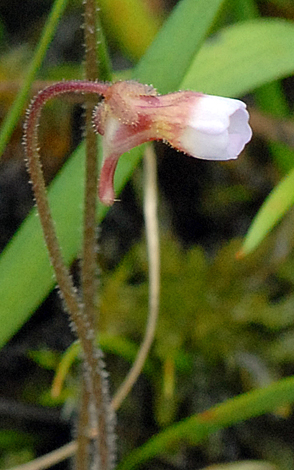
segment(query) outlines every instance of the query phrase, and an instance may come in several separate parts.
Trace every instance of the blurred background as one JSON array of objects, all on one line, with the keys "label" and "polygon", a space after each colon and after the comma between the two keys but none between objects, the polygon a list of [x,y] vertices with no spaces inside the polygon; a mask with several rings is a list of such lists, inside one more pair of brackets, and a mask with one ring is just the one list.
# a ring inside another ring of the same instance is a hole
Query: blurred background
[{"label": "blurred background", "polygon": [[[146,369],[118,413],[117,435],[120,458],[168,425],[236,395],[271,383],[294,372],[294,268],[293,245],[294,211],[290,210],[280,224],[253,254],[243,260],[235,260],[242,240],[259,208],[272,189],[293,166],[294,123],[292,119],[294,80],[290,77],[265,86],[242,98],[249,106],[254,137],[237,161],[219,163],[196,160],[181,154],[163,144],[156,143],[158,173],[162,268],[161,309],[156,337]],[[54,374],[62,356],[74,339],[55,289],[30,319],[0,352],[0,469],[23,463],[65,444],[73,437],[79,393],[79,361],[68,371],[59,396],[53,399],[50,392]],[[130,367],[128,354],[116,348],[109,338],[116,335],[123,338],[131,349],[138,346],[145,328],[148,300],[148,274],[142,206],[142,188],[143,168],[140,164],[133,177],[103,222],[99,232],[100,296],[100,323],[112,393],[118,387]],[[172,456],[153,460],[143,467],[160,470],[199,469],[212,464],[251,459],[265,460],[284,470],[294,468],[294,416],[290,406],[278,409],[273,413],[216,433],[198,447],[183,446]],[[24,70],[28,65],[52,4],[52,0],[0,0],[0,121],[4,118],[22,84]],[[104,0],[100,2],[102,23],[114,70],[118,73],[124,72],[140,59],[163,22],[177,2],[169,0],[139,0],[135,3]],[[33,206],[33,198],[25,167],[22,140],[22,120],[15,130],[0,163],[0,249],[4,248]],[[80,102],[56,100],[44,110],[40,130],[40,143],[46,180],[49,184],[82,138],[83,111]],[[83,55],[82,6],[80,1],[70,0],[33,88],[31,96],[55,79],[83,78]],[[292,0],[226,0],[211,31],[257,16],[294,20],[294,4]],[[79,259],[71,266],[75,281],[79,283]],[[68,468],[68,461],[57,467]]]}]

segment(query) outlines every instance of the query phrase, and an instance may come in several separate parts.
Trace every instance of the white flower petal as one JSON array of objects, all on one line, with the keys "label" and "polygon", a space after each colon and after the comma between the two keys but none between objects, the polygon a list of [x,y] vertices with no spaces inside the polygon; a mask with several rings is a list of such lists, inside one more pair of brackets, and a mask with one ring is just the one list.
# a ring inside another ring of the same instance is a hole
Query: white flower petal
[{"label": "white flower petal", "polygon": [[229,142],[229,136],[227,130],[226,130],[220,134],[210,135],[196,130],[188,126],[181,137],[182,147],[185,151],[187,153],[192,156],[203,159],[222,160],[226,160],[232,158],[237,158],[235,157],[228,156],[227,149]]},{"label": "white flower petal", "polygon": [[251,129],[248,123],[249,115],[246,109],[246,105],[242,101],[238,100],[220,97],[204,95],[196,100],[192,114],[188,120],[188,124],[184,129],[180,138],[180,143],[185,152],[193,156],[204,159],[222,160],[235,159],[241,152],[246,144],[250,139],[252,135]]}]

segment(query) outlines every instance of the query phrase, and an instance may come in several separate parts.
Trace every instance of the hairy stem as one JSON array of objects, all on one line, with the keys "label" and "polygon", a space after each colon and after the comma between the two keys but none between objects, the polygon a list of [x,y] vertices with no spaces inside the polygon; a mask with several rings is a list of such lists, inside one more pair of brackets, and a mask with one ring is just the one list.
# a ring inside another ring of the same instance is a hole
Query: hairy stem
[{"label": "hairy stem", "polygon": [[[97,288],[96,263],[96,225],[95,221],[96,207],[96,198],[98,173],[97,166],[97,139],[92,127],[92,116],[95,104],[95,96],[86,93],[84,106],[85,110],[85,129],[86,159],[84,209],[83,236],[83,246],[81,278],[83,302],[83,315],[86,321],[91,325],[89,333],[93,342],[97,334],[96,302]],[[105,412],[103,404],[102,386],[102,370],[96,370],[95,385],[92,390],[96,397],[89,396],[88,409],[88,419],[99,432],[97,435],[93,457],[94,468],[101,466],[102,470],[107,470],[107,447],[106,436],[107,432],[106,425]],[[85,62],[85,79],[95,81],[98,77],[98,66],[96,52],[96,10],[93,0],[84,0],[85,11],[84,16]],[[78,441],[78,448],[77,455],[81,452],[81,458],[84,450],[82,446],[80,450]],[[78,463],[79,458],[77,458],[77,468],[80,470]],[[95,406],[91,410],[91,404]],[[85,393],[89,392],[85,388]]]},{"label": "hairy stem", "polygon": [[53,266],[58,284],[66,307],[68,311],[72,316],[77,329],[78,336],[86,332],[88,326],[83,325],[83,321],[80,317],[81,305],[75,288],[67,268],[64,263],[61,251],[56,234],[53,220],[52,219],[47,197],[40,159],[38,152],[38,146],[37,131],[41,109],[48,100],[63,93],[74,92],[83,92],[85,91],[101,95],[106,91],[108,86],[104,84],[81,81],[71,81],[56,84],[48,87],[39,93],[31,105],[26,119],[24,141],[28,166],[31,178],[39,215],[51,261]]},{"label": "hairy stem", "polygon": [[[108,86],[97,82],[80,81],[58,83],[47,88],[38,94],[30,108],[25,126],[25,135],[24,139],[27,159],[40,219],[51,261],[65,306],[72,319],[77,335],[81,342],[85,360],[85,377],[89,391],[92,397],[97,416],[99,412],[104,417],[110,407],[107,401],[107,387],[104,383],[105,379],[101,357],[94,344],[93,324],[85,313],[78,296],[71,277],[63,260],[48,202],[38,149],[37,129],[41,110],[48,100],[63,93],[72,92],[82,92],[99,94],[104,94]],[[110,439],[106,431],[107,424],[105,418],[98,420],[104,431],[98,433],[99,451],[102,455],[101,462],[101,468],[106,469],[111,468],[113,457],[108,455],[107,450]],[[105,447],[106,455],[102,454]]]},{"label": "hairy stem", "polygon": [[[94,132],[92,124],[92,116],[96,100],[91,93],[85,96],[85,129],[86,151],[86,177],[85,188],[84,221],[83,253],[82,262],[82,290],[84,310],[84,314],[88,316],[89,320],[92,324],[93,333],[93,337],[96,336],[95,325],[97,311],[95,302],[97,291],[96,262],[96,227],[95,218],[96,214],[97,186],[98,173],[97,166],[97,138]],[[85,0],[85,70],[86,79],[94,81],[97,79],[98,69],[96,51],[96,11],[95,0]]]},{"label": "hairy stem", "polygon": [[[96,136],[93,129],[92,117],[96,101],[92,94],[87,94],[85,98],[85,128],[86,150],[86,171],[84,217],[83,255],[82,268],[82,279],[83,313],[86,321],[91,324],[92,341],[95,349],[97,316],[98,312],[96,303],[97,289],[96,233],[96,214],[98,177],[97,158],[98,149]],[[99,464],[94,461],[94,466],[104,470],[112,468],[114,457],[114,428],[107,380],[105,379],[104,364],[100,358],[99,364],[100,368],[95,370],[93,392],[95,396],[92,401],[94,405],[94,416],[92,416],[89,408],[89,422],[93,421],[92,425],[98,429],[97,439]],[[98,76],[97,43],[96,33],[97,29],[97,13],[96,0],[85,0],[84,28],[85,40],[85,70],[86,80],[95,81]],[[97,355],[101,353],[96,350]]]}]

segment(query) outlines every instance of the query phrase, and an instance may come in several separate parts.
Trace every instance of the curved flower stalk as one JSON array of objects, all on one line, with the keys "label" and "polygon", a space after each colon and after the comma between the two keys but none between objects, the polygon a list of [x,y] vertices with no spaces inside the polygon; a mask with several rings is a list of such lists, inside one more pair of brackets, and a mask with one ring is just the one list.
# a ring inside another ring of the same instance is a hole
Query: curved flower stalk
[{"label": "curved flower stalk", "polygon": [[173,147],[196,158],[212,160],[227,160],[237,158],[252,135],[252,131],[248,123],[249,115],[243,102],[239,100],[207,95],[190,91],[181,91],[165,95],[159,95],[153,87],[145,85],[132,81],[121,81],[110,86],[105,93],[103,102],[96,107],[93,118],[96,131],[103,136],[103,164],[100,176],[99,191],[99,196],[102,202],[107,205],[112,205],[115,197],[113,183],[115,169],[120,156],[134,147],[149,141],[160,140],[168,143]]},{"label": "curved flower stalk", "polygon": [[[101,393],[106,395],[98,382],[99,376],[96,372],[102,370],[100,357],[95,348],[91,331],[91,325],[85,317],[82,303],[63,260],[47,198],[38,149],[38,127],[41,110],[48,100],[66,93],[78,93],[99,95],[103,100],[94,110],[93,117],[94,129],[103,136],[103,164],[100,177],[99,190],[99,197],[104,204],[111,205],[114,201],[113,179],[117,163],[120,156],[134,147],[148,141],[160,140],[168,143],[177,149],[197,158],[216,160],[225,160],[237,158],[253,134],[248,123],[249,116],[244,103],[238,100],[206,95],[190,91],[183,91],[160,96],[153,87],[131,81],[119,82],[112,84],[85,80],[77,81],[59,82],[41,91],[33,101],[27,114],[24,141],[29,171],[50,257],[65,305],[74,323],[77,334],[81,341],[87,370],[88,393],[93,394],[96,410],[100,410]],[[102,432],[98,432],[99,448],[102,436],[106,436],[107,443],[105,452],[100,455],[101,468],[114,468],[113,456],[110,451],[115,447],[111,441],[113,436],[103,431],[112,428],[111,412],[104,423],[99,416]],[[75,451],[77,446],[71,444],[66,451],[66,455]],[[105,407],[109,411],[111,407],[106,396]],[[86,441],[79,456],[83,458]],[[117,407],[121,397],[112,406]],[[82,427],[86,424],[81,422]]]},{"label": "curved flower stalk", "polygon": [[[95,437],[97,452],[93,453],[93,460],[99,460],[101,469],[108,470],[114,467],[113,420],[113,414],[110,407],[107,384],[99,351],[95,344],[95,333],[92,318],[82,302],[80,296],[76,290],[68,270],[64,263],[61,250],[56,233],[48,202],[38,149],[38,127],[41,110],[48,100],[64,93],[73,92],[85,92],[99,94],[103,94],[109,85],[103,83],[87,81],[59,82],[41,91],[33,101],[28,111],[25,127],[24,141],[28,167],[30,173],[40,220],[52,265],[64,304],[70,316],[73,327],[82,345],[85,365],[85,391],[87,395],[87,400],[91,397],[92,408],[95,412],[95,416],[99,416],[98,423],[99,432]],[[88,455],[87,451],[89,438],[85,438],[84,433],[79,432],[78,439],[78,464],[81,469],[86,468]],[[84,428],[88,412],[88,401],[83,401],[84,405],[81,415],[82,417],[80,429]],[[96,156],[94,152],[94,160]]]}]

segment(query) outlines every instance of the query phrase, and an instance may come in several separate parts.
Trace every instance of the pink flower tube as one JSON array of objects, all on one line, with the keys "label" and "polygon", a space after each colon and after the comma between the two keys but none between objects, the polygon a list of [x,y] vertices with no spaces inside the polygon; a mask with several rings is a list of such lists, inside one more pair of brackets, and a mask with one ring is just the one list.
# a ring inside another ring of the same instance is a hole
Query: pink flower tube
[{"label": "pink flower tube", "polygon": [[111,205],[114,200],[113,178],[117,163],[120,156],[134,147],[145,142],[159,140],[169,143],[173,147],[193,157],[211,160],[227,160],[237,158],[253,134],[248,123],[249,117],[245,104],[239,100],[207,95],[190,91],[182,91],[165,95],[158,95],[155,89],[149,86],[130,81],[116,83],[110,86],[105,93],[103,102],[98,105],[93,116],[95,128],[103,137],[103,164],[100,177],[99,196],[104,204]]}]

